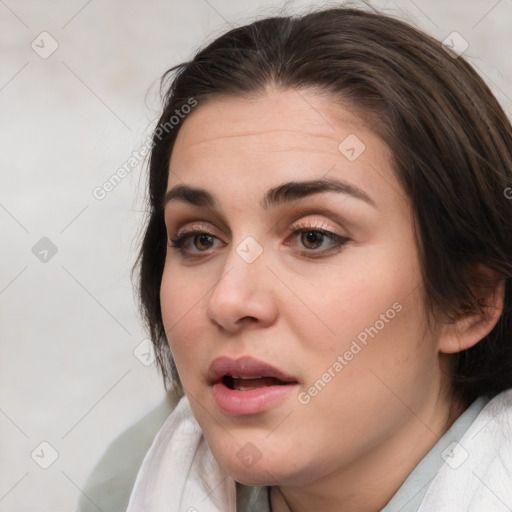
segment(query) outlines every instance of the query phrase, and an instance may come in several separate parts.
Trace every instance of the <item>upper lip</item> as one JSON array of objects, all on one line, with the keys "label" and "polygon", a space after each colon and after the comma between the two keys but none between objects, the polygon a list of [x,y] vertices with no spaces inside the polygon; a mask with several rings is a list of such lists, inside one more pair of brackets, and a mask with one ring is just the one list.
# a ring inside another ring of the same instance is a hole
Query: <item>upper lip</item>
[{"label": "upper lip", "polygon": [[224,355],[215,359],[211,364],[208,371],[208,379],[211,384],[215,383],[221,380],[224,376],[229,375],[236,378],[241,377],[252,378],[259,377],[272,377],[280,380],[284,382],[297,382],[296,378],[278,369],[263,361],[258,360],[249,356],[242,357],[237,359],[233,359]]}]

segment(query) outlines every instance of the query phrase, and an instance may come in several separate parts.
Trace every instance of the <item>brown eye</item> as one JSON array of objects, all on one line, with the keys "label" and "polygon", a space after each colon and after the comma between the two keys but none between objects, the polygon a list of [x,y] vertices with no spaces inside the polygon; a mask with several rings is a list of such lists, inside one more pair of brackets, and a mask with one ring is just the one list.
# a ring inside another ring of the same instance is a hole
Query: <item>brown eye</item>
[{"label": "brown eye", "polygon": [[177,239],[169,238],[169,247],[177,249],[183,257],[191,257],[198,256],[202,253],[209,253],[211,249],[215,249],[216,243],[221,241],[218,238],[206,232],[197,230],[198,231],[192,231],[186,232],[176,238]]},{"label": "brown eye", "polygon": [[321,246],[324,240],[324,234],[318,231],[304,231],[301,235],[301,241],[304,246],[309,249],[315,249]]},{"label": "brown eye", "polygon": [[288,239],[284,245],[296,245],[298,249],[298,253],[302,256],[310,258],[314,258],[327,257],[335,254],[341,251],[350,240],[329,230],[312,225],[308,226],[299,226],[292,227],[292,235],[291,239],[295,239],[294,244]]},{"label": "brown eye", "polygon": [[193,239],[193,244],[195,248],[201,251],[207,250],[211,248],[212,247],[214,242],[214,238],[210,235],[206,234],[198,234],[200,235],[195,235]]}]

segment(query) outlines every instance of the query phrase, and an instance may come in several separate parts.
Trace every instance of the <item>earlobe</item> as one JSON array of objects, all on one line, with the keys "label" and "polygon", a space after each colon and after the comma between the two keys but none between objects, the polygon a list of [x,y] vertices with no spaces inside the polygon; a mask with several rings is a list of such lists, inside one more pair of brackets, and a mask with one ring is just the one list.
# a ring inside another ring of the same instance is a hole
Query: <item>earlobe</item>
[{"label": "earlobe", "polygon": [[453,322],[444,326],[439,341],[439,348],[440,352],[448,354],[455,353],[471,348],[479,342],[490,333],[497,323],[501,315],[503,310],[505,291],[505,281],[501,280],[492,286],[486,287],[484,293],[479,293],[479,302],[482,311],[478,312],[463,313]]}]

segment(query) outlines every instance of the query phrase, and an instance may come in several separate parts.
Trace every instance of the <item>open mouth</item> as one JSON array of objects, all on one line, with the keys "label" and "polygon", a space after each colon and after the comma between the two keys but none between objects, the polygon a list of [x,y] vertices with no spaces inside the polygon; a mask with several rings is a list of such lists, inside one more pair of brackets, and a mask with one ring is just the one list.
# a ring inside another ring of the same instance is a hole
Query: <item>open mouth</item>
[{"label": "open mouth", "polygon": [[236,359],[226,356],[220,356],[213,360],[208,371],[207,380],[212,390],[212,395],[217,407],[225,414],[231,416],[243,416],[261,414],[275,407],[292,394],[294,388],[299,385],[298,379],[292,374],[276,368],[270,364],[249,356],[240,357]]},{"label": "open mouth", "polygon": [[273,377],[234,377],[230,375],[226,375],[221,379],[221,383],[231,390],[242,391],[247,391],[271,386],[291,384],[290,382],[285,382]]}]

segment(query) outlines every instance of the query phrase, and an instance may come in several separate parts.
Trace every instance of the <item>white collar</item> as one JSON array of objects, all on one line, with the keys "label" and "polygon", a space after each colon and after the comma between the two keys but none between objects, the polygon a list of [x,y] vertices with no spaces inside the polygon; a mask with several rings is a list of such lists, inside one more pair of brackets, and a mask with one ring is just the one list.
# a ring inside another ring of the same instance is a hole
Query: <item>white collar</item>
[{"label": "white collar", "polygon": [[236,512],[236,489],[234,480],[215,460],[199,426],[194,417],[187,398],[183,396],[158,433],[144,459],[136,479],[127,510],[127,512]]}]

